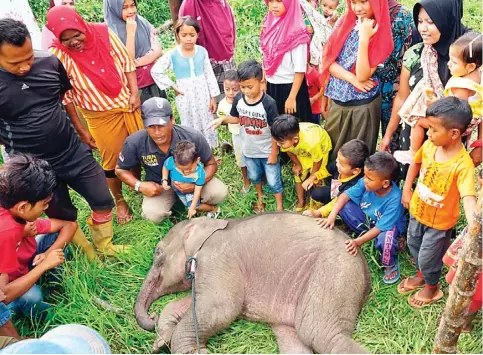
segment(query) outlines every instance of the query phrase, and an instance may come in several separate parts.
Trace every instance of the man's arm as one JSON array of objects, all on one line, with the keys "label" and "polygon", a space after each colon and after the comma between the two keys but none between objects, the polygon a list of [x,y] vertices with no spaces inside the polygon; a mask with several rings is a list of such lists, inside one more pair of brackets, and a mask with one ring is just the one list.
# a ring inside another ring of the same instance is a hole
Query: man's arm
[{"label": "man's arm", "polygon": [[97,149],[96,143],[94,139],[88,130],[86,130],[80,121],[77,112],[73,103],[72,102],[64,106],[69,117],[72,123],[82,142],[87,144],[93,149]]}]

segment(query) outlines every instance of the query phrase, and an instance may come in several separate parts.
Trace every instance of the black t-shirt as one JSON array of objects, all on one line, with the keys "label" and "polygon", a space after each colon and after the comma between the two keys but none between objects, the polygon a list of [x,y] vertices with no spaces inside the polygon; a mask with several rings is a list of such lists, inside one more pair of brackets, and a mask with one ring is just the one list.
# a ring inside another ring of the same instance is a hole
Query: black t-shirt
[{"label": "black t-shirt", "polygon": [[24,76],[16,76],[0,68],[0,141],[5,144],[8,153],[23,152],[48,161],[55,168],[60,168],[65,164],[80,145],[80,141],[66,113],[62,110],[61,97],[67,91],[72,88],[67,74],[61,62],[54,56],[47,52],[35,51],[35,60],[29,73]]},{"label": "black t-shirt", "polygon": [[207,141],[201,133],[194,129],[177,125],[174,125],[172,131],[172,140],[167,154],[163,153],[155,143],[149,136],[146,130],[138,131],[127,138],[124,144],[118,160],[118,167],[124,170],[129,170],[135,167],[141,163],[143,165],[146,175],[145,180],[161,183],[162,173],[162,169],[165,159],[172,155],[175,147],[178,142],[184,140],[194,143],[198,156],[200,157],[201,163],[206,164],[212,157],[212,152]]}]

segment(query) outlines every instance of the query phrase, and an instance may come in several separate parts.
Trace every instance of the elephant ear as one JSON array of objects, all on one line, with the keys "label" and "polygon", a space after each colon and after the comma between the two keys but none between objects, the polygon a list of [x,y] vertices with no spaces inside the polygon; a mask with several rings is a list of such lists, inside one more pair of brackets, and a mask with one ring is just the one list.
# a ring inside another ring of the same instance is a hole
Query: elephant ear
[{"label": "elephant ear", "polygon": [[184,247],[185,253],[187,257],[191,257],[199,251],[207,239],[214,233],[219,230],[222,230],[226,228],[229,222],[225,220],[221,220],[206,218],[198,218],[193,220],[186,226],[184,236]]}]

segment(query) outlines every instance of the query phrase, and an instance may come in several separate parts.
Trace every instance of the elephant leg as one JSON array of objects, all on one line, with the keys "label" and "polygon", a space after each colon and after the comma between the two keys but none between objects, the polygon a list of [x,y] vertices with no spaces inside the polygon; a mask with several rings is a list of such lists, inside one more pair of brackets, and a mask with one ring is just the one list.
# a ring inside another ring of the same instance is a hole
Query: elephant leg
[{"label": "elephant leg", "polygon": [[336,354],[360,354],[367,353],[369,352],[365,349],[355,341],[354,341],[350,335],[346,335],[342,333],[339,333],[328,343],[326,349],[328,350],[327,353]]},{"label": "elephant leg", "polygon": [[281,325],[272,325],[272,329],[277,339],[279,353],[284,354],[313,354],[313,351],[302,342],[298,336],[296,332],[295,328],[289,326]]},{"label": "elephant leg", "polygon": [[191,304],[191,296],[187,296],[179,300],[173,301],[167,304],[159,315],[158,318],[156,331],[158,336],[153,346],[153,350],[156,354],[163,348],[169,346],[173,332],[175,328],[186,312]]}]

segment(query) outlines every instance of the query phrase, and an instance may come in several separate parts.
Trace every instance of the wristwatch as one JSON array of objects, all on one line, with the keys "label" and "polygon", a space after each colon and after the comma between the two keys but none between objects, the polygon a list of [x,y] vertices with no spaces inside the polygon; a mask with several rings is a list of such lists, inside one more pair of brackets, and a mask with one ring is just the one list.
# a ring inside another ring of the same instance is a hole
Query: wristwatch
[{"label": "wristwatch", "polygon": [[142,182],[138,180],[135,184],[134,186],[134,190],[137,192],[139,192],[139,188],[140,188]]}]

